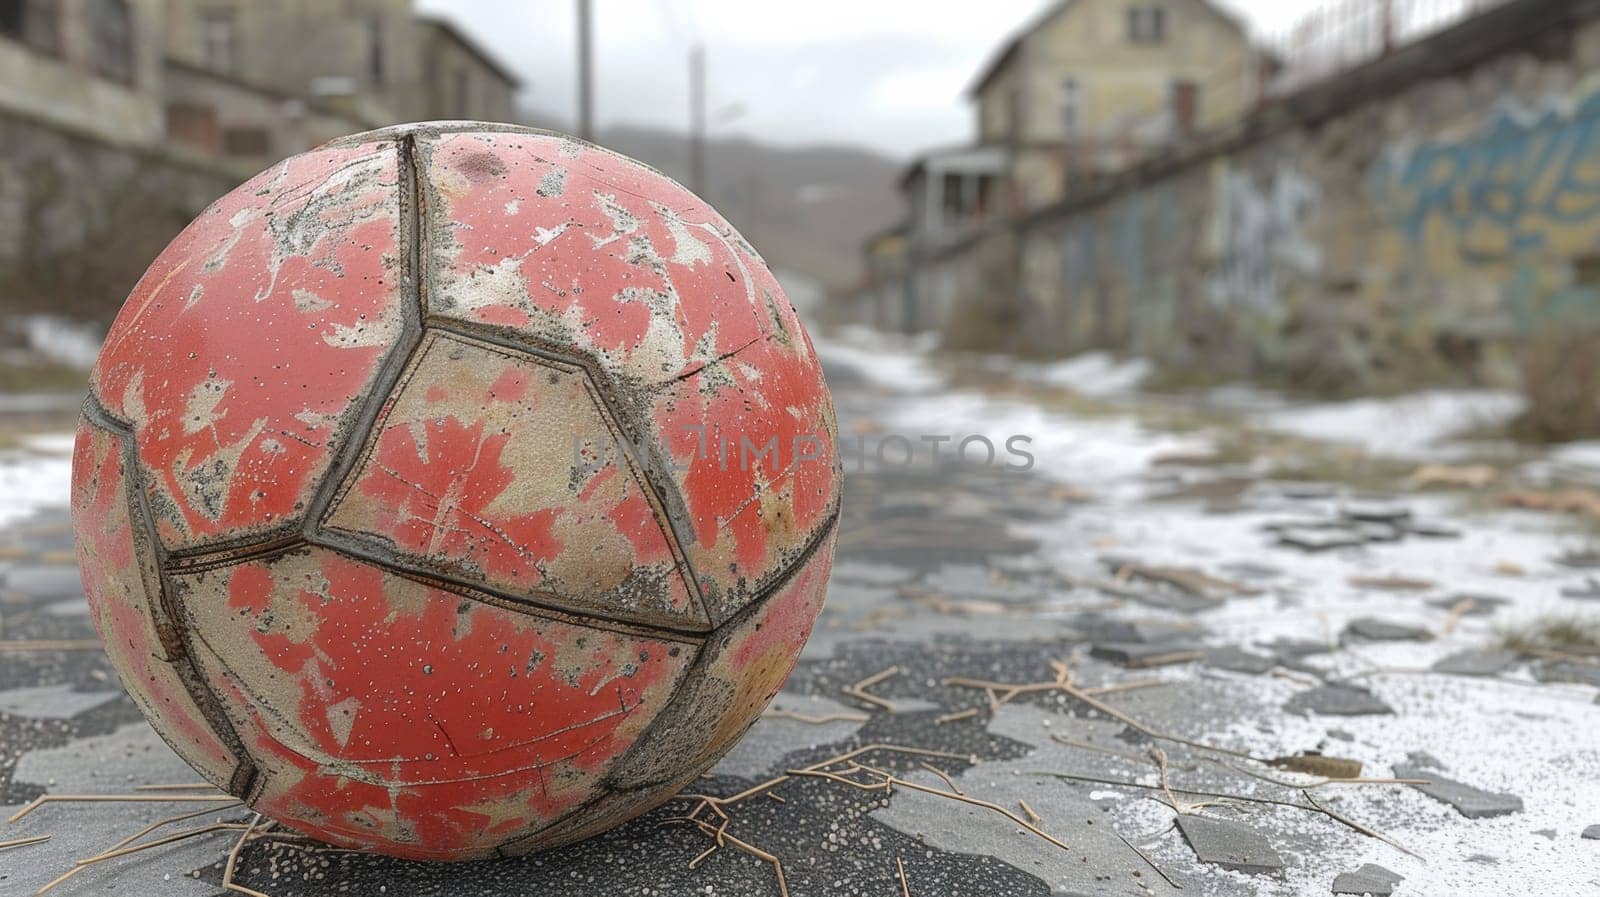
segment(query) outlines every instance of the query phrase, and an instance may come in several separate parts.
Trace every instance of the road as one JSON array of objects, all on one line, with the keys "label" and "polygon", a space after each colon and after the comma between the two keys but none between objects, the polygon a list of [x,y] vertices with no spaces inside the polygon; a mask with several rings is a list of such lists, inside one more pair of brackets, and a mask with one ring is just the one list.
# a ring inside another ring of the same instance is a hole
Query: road
[{"label": "road", "polygon": [[[1255,407],[1159,399],[1096,371],[1094,395],[1062,388],[1063,371],[1028,377],[978,362],[955,371],[861,337],[823,344],[847,465],[845,517],[827,606],[794,674],[770,712],[694,792],[743,800],[714,806],[686,797],[588,842],[523,860],[448,866],[407,863],[263,836],[240,851],[235,882],[275,897],[345,894],[803,895],[1326,894],[1342,890],[1405,894],[1584,893],[1600,887],[1600,842],[1582,836],[1600,821],[1600,665],[1557,638],[1597,610],[1586,528],[1570,518],[1494,507],[1494,488],[1469,480],[1460,443],[1407,445],[1424,456],[1391,456],[1266,432]],[[70,557],[61,440],[29,439],[0,468],[0,735],[0,815],[44,794],[134,793],[135,786],[195,781],[120,693],[94,638]],[[153,821],[197,807],[189,804],[51,802],[0,830],[0,841],[50,834],[52,839],[0,852],[0,894],[27,894]],[[217,895],[237,826],[87,867],[51,893]],[[1494,477],[1571,476],[1557,456],[1516,452],[1495,462]],[[1419,419],[1415,410],[1354,419],[1389,440]],[[1405,477],[1422,460],[1450,460],[1434,490]],[[171,828],[249,819],[243,809],[222,807]]]}]

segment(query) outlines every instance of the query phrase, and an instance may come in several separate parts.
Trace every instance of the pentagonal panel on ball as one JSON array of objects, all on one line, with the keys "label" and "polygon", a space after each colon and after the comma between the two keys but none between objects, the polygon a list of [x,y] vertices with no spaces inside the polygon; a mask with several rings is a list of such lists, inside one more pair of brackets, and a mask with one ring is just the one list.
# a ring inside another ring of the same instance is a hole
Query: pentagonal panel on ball
[{"label": "pentagonal panel on ball", "polygon": [[491,330],[528,345],[552,347],[587,360],[613,408],[657,453],[664,500],[708,615],[714,624],[729,619],[779,578],[833,518],[840,494],[832,407],[815,353],[791,304],[763,259],[715,210],[671,179],[616,153],[558,136],[499,130],[419,133],[417,143],[427,218],[428,318]]},{"label": "pentagonal panel on ball", "polygon": [[428,336],[373,430],[354,471],[336,496],[324,525],[327,536],[380,555],[383,560],[545,606],[620,620],[654,623],[681,629],[706,629],[704,612],[691,593],[657,498],[581,367],[434,330]]},{"label": "pentagonal panel on ball", "polygon": [[695,646],[640,630],[512,609],[428,585],[326,549],[302,548],[285,554],[172,577],[185,622],[197,636],[197,660],[261,771],[252,806],[334,843],[370,846],[413,858],[458,859],[487,855],[508,838],[542,827],[595,797],[603,772],[636,741],[671,697],[695,653]]},{"label": "pentagonal panel on ball", "polygon": [[104,645],[107,657],[131,698],[176,753],[213,784],[229,788],[239,770],[238,761],[175,664],[189,664],[168,620],[169,637],[164,639],[157,621],[161,587],[151,544],[129,505],[131,495],[121,437],[85,420],[79,424],[73,459],[74,477],[71,499],[77,557],[92,619]]},{"label": "pentagonal panel on ball", "polygon": [[114,417],[131,423],[157,536],[173,552],[255,540],[294,530],[354,423],[404,325],[401,177],[393,143],[313,150],[275,166],[211,205],[164,250],[137,284],[110,330],[92,376],[92,391]]}]

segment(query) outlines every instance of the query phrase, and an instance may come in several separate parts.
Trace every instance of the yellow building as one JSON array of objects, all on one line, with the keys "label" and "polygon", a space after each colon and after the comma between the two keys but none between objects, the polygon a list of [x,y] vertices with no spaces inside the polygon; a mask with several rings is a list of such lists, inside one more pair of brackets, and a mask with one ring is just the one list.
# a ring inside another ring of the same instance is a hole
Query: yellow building
[{"label": "yellow building", "polygon": [[1059,199],[1068,182],[1125,167],[1150,152],[1235,120],[1255,104],[1264,59],[1252,46],[1243,23],[1207,0],[1059,0],[1004,45],[983,68],[968,92],[977,107],[978,144],[1006,146],[1011,160],[1011,201],[1022,208],[1033,208]]}]

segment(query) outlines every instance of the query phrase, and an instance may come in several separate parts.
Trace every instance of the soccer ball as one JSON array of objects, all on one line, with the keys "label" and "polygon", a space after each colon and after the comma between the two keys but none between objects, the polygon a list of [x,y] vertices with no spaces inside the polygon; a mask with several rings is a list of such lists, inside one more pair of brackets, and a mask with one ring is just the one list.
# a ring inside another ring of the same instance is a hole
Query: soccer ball
[{"label": "soccer ball", "polygon": [[332,843],[418,859],[468,859],[548,849],[610,828],[661,803],[716,762],[751,725],[784,682],[823,602],[839,512],[840,478],[832,403],[807,334],[764,261],[719,215],[680,185],[635,161],[557,134],[463,121],[406,126],[347,137],[278,164],[214,203],[157,257],[114,322],[94,371],[74,454],[72,511],[85,590],[113,667],[156,731],[206,779],[273,819]]}]

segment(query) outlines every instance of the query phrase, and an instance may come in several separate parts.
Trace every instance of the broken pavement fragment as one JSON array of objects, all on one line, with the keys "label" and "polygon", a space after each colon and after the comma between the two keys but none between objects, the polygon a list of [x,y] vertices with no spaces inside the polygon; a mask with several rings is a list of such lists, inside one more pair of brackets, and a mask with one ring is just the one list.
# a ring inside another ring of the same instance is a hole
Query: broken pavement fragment
[{"label": "broken pavement fragment", "polygon": [[1472,819],[1497,817],[1523,811],[1523,801],[1515,795],[1490,792],[1445,778],[1422,766],[1407,763],[1394,765],[1393,772],[1395,778],[1429,780],[1429,784],[1411,784],[1412,787],[1437,800],[1449,804],[1465,817]]},{"label": "broken pavement fragment", "polygon": [[1145,643],[1096,643],[1090,650],[1089,655],[1096,659],[1112,662],[1127,668],[1139,669],[1193,662],[1203,657],[1203,652],[1186,645],[1166,643],[1149,644]]},{"label": "broken pavement fragment", "polygon": [[1317,527],[1288,527],[1278,531],[1278,544],[1301,549],[1307,552],[1318,552],[1336,549],[1360,546],[1366,544],[1367,539],[1353,530],[1345,528]]},{"label": "broken pavement fragment", "polygon": [[1368,690],[1353,686],[1336,684],[1319,686],[1296,694],[1285,703],[1284,708],[1287,712],[1303,715],[1315,714],[1345,716],[1394,714],[1392,708]]},{"label": "broken pavement fragment", "polygon": [[1342,640],[1389,641],[1430,641],[1434,637],[1432,632],[1423,627],[1397,623],[1370,617],[1352,619],[1346,626],[1342,636]]},{"label": "broken pavement fragment", "polygon": [[1588,663],[1564,660],[1542,660],[1533,666],[1533,676],[1542,683],[1568,683],[1593,686],[1600,689],[1600,667]]},{"label": "broken pavement fragment", "polygon": [[1389,897],[1403,879],[1403,877],[1379,865],[1368,863],[1362,865],[1357,871],[1340,873],[1333,881],[1331,890],[1334,895],[1371,895],[1371,897]]},{"label": "broken pavement fragment", "polygon": [[1474,676],[1497,676],[1518,663],[1518,658],[1514,655],[1502,652],[1482,651],[1469,651],[1456,653],[1442,658],[1434,663],[1431,668],[1435,672],[1457,675]]},{"label": "broken pavement fragment", "polygon": [[1277,665],[1277,661],[1272,657],[1253,653],[1234,646],[1224,646],[1207,650],[1203,659],[1204,664],[1209,667],[1239,673],[1260,675],[1268,672]]},{"label": "broken pavement fragment", "polygon": [[1276,874],[1283,871],[1285,863],[1268,841],[1254,829],[1242,824],[1213,817],[1194,814],[1182,814],[1177,817],[1176,824],[1200,861],[1216,865],[1229,870],[1253,874]]},{"label": "broken pavement fragment", "polygon": [[1426,602],[1429,606],[1460,615],[1480,617],[1492,615],[1497,609],[1511,603],[1509,599],[1499,596],[1470,593],[1459,593],[1435,599],[1430,599]]}]

